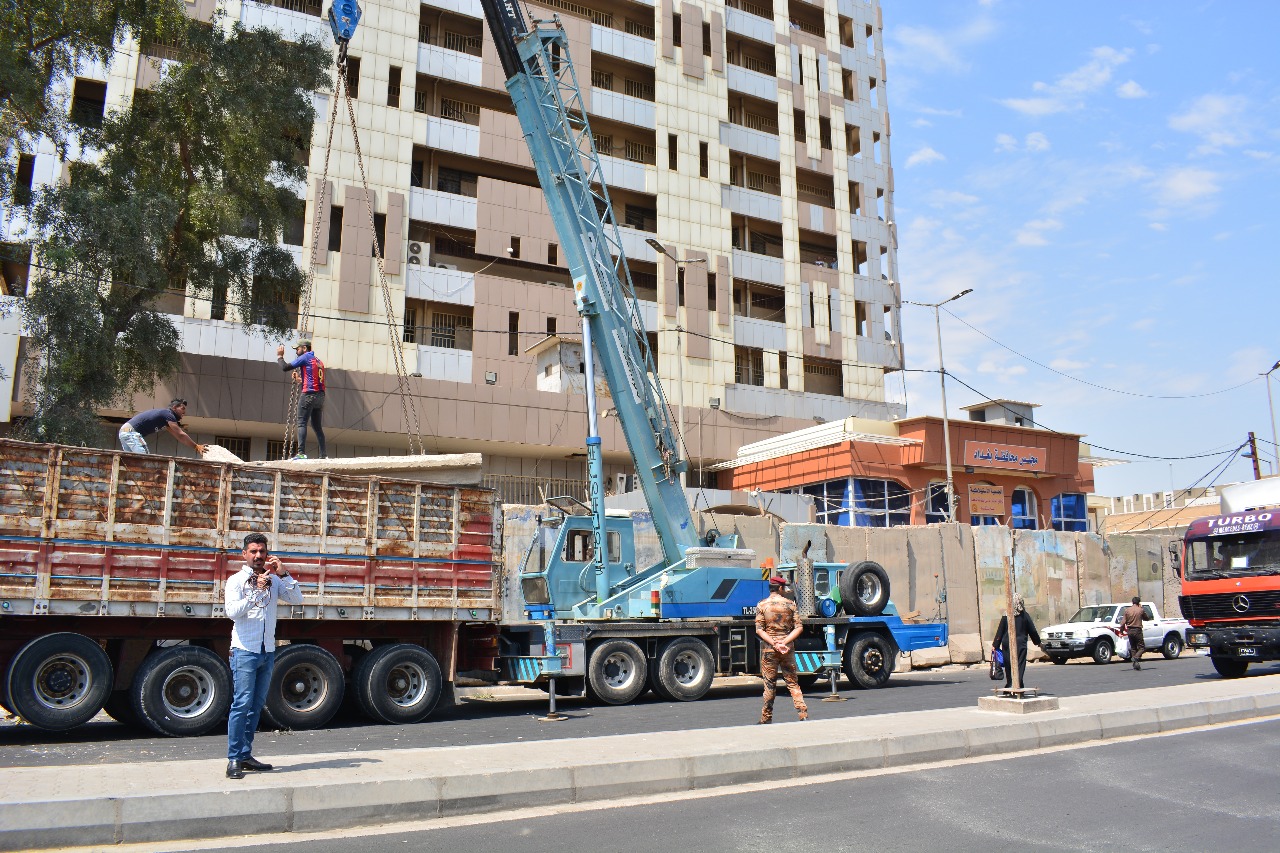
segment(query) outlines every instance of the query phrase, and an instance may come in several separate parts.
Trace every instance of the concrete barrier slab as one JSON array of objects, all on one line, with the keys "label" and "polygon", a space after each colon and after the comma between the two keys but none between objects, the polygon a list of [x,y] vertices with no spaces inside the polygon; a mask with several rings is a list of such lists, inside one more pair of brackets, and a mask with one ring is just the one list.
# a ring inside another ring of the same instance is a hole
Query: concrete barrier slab
[{"label": "concrete barrier slab", "polygon": [[0,807],[0,850],[20,850],[36,848],[54,848],[95,844],[110,845],[117,843],[118,813],[118,801],[112,799],[67,801],[49,800],[25,803],[7,803]]},{"label": "concrete barrier slab", "polygon": [[885,765],[889,767],[966,758],[968,747],[965,731],[961,729],[919,732],[885,737]]},{"label": "concrete barrier slab", "polygon": [[1099,715],[1103,739],[1120,738],[1155,733],[1160,731],[1160,721],[1155,708],[1145,707],[1103,711]]},{"label": "concrete barrier slab", "polygon": [[612,762],[605,764],[582,764],[572,769],[574,800],[578,802],[687,790],[692,787],[690,761],[684,757],[656,757]]},{"label": "concrete barrier slab", "polygon": [[794,747],[796,767],[799,775],[815,775],[879,769],[885,766],[885,746],[882,739],[874,738],[857,740],[834,740],[829,743],[805,744]]},{"label": "concrete barrier slab", "polygon": [[485,812],[536,806],[545,806],[572,802],[573,782],[571,769],[566,766],[542,769],[524,768],[487,773],[467,773],[444,776],[440,796],[440,812],[442,816]]},{"label": "concrete barrier slab", "polygon": [[1174,731],[1208,724],[1209,720],[1208,708],[1205,702],[1189,702],[1155,708],[1162,732]]},{"label": "concrete barrier slab", "polygon": [[795,755],[789,747],[765,747],[740,751],[729,750],[690,756],[690,771],[693,789],[704,789],[753,782],[792,778],[795,774]]},{"label": "concrete barrier slab", "polygon": [[148,796],[131,796],[120,800],[119,837],[124,844],[240,834],[278,833],[289,830],[290,801],[291,789],[258,789],[188,793],[159,793]]},{"label": "concrete barrier slab", "polygon": [[1244,695],[1211,699],[1206,702],[1209,718],[1209,722],[1213,724],[1236,721],[1257,716],[1255,697]]},{"label": "concrete barrier slab", "polygon": [[1042,748],[1080,743],[1102,739],[1102,727],[1099,718],[1093,714],[1074,714],[1066,716],[1058,716],[1037,720],[1035,724],[1039,732],[1039,741]]},{"label": "concrete barrier slab", "polygon": [[969,757],[976,757],[1037,749],[1040,744],[1040,731],[1033,721],[1012,721],[993,726],[974,727],[967,730],[966,735]]}]

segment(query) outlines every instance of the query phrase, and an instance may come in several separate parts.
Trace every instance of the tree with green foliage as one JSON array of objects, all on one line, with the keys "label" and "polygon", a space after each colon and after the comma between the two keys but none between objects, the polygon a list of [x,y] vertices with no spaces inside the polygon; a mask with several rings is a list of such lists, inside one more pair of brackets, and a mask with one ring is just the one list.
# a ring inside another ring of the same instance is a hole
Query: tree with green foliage
[{"label": "tree with green foliage", "polygon": [[63,151],[67,133],[67,110],[60,100],[56,84],[73,76],[81,62],[109,63],[123,38],[130,36],[139,40],[164,40],[180,33],[185,19],[182,0],[0,0],[0,159],[0,202],[9,197],[15,153],[30,152],[39,138],[48,138]]},{"label": "tree with green foliage", "polygon": [[94,411],[121,403],[179,367],[178,333],[170,317],[156,307],[166,294],[216,301],[248,323],[281,336],[296,322],[287,305],[296,301],[306,278],[280,243],[283,230],[301,205],[294,187],[305,185],[307,155],[315,116],[311,91],[328,89],[331,53],[317,41],[288,42],[272,32],[216,23],[213,27],[190,21],[181,39],[181,62],[171,65],[153,89],[136,92],[128,108],[107,115],[100,127],[83,129],[83,144],[101,153],[97,161],[73,164],[69,182],[44,190],[32,208],[33,247],[38,263],[24,311],[36,353],[27,375],[35,412],[25,431],[38,440],[90,445],[100,440],[101,428]]}]

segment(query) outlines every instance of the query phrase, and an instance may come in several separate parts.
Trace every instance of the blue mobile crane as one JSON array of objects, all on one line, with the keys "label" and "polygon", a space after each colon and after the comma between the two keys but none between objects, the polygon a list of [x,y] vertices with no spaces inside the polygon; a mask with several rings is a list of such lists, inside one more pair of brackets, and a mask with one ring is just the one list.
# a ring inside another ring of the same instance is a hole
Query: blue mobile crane
[{"label": "blue mobile crane", "polygon": [[[568,498],[551,502],[557,511],[542,518],[521,570],[521,589],[530,624],[503,628],[508,676],[527,683],[569,679],[601,701],[621,705],[650,688],[667,699],[692,700],[704,695],[716,673],[754,673],[760,654],[753,621],[755,605],[769,593],[753,551],[740,547],[736,535],[700,534],[679,478],[686,469],[644,326],[565,33],[558,20],[527,22],[516,0],[480,0],[510,94],[567,262],[583,331],[590,506]],[[810,680],[843,667],[855,685],[875,688],[888,680],[897,652],[947,644],[946,624],[906,625],[891,607],[887,575],[877,564],[814,564],[804,558],[782,570],[795,576],[807,628],[796,644],[800,669]],[[662,559],[650,566],[638,565],[632,518],[611,516],[604,507],[602,448],[597,429],[595,358],[608,385],[662,551]]]}]

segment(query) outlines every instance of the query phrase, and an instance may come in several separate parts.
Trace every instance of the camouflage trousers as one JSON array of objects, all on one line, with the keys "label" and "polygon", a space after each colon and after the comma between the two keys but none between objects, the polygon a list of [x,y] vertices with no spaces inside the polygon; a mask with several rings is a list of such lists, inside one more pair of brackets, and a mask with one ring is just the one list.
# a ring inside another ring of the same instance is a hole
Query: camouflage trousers
[{"label": "camouflage trousers", "polygon": [[1143,633],[1141,629],[1128,629],[1128,635],[1130,650],[1130,661],[1134,668],[1140,668],[1140,659],[1146,650]]},{"label": "camouflage trousers", "polygon": [[760,723],[772,723],[773,707],[776,696],[776,681],[780,670],[800,720],[806,720],[808,710],[799,684],[794,654],[790,653],[783,655],[771,650],[766,650],[762,652],[761,675],[764,681],[763,706]]}]

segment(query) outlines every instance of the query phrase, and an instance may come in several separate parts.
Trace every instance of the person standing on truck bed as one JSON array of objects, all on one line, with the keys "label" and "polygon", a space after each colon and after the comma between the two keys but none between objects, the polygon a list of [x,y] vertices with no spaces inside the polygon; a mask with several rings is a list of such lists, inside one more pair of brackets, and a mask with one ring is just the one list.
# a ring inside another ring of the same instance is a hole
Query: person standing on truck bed
[{"label": "person standing on truck bed", "polygon": [[179,442],[195,450],[202,457],[207,446],[196,443],[181,426],[180,422],[187,409],[186,399],[174,398],[170,403],[168,408],[156,408],[139,413],[121,426],[118,432],[118,439],[122,449],[130,453],[149,454],[149,448],[144,438],[165,428]]},{"label": "person standing on truck bed", "polygon": [[1143,634],[1144,609],[1138,596],[1134,596],[1129,607],[1125,608],[1122,614],[1123,622],[1128,637],[1130,650],[1130,660],[1134,670],[1141,670],[1140,660],[1145,651],[1145,644]]},{"label": "person standing on truck bed", "polygon": [[777,677],[780,669],[800,720],[808,720],[808,709],[798,682],[797,669],[792,644],[802,631],[802,619],[794,602],[783,594],[787,581],[779,575],[769,578],[770,596],[757,605],[755,623],[757,636],[762,640],[761,676],[764,681],[763,707],[759,724],[772,723]]},{"label": "person standing on truck bed", "polygon": [[[1012,598],[1015,624],[1017,631],[1017,663],[1019,674],[1019,683],[1022,687],[1026,686],[1024,678],[1028,651],[1028,640],[1041,647],[1041,641],[1033,621],[1026,611],[1024,599],[1021,594],[1014,593]],[[1004,656],[1005,667],[1006,688],[1012,687],[1012,669],[1015,659],[1011,656],[1007,616],[1002,616],[993,641],[993,648],[1000,648]]]},{"label": "person standing on truck bed", "polygon": [[293,459],[306,459],[306,442],[308,421],[316,434],[319,450],[319,458],[326,458],[326,443],[322,425],[322,413],[325,401],[324,363],[313,353],[311,339],[301,339],[294,346],[296,358],[287,362],[284,357],[285,349],[283,345],[277,347],[278,363],[283,371],[298,371],[294,376],[294,381],[301,384],[297,416],[297,453]]},{"label": "person standing on truck bed", "polygon": [[252,757],[252,745],[271,680],[276,645],[275,636],[277,602],[300,605],[303,600],[298,582],[282,566],[278,558],[268,554],[268,539],[263,533],[250,533],[244,538],[243,567],[227,581],[225,588],[225,613],[233,622],[230,663],[233,679],[233,698],[228,717],[228,755],[227,778],[242,779],[246,771],[269,771],[273,767]]}]

